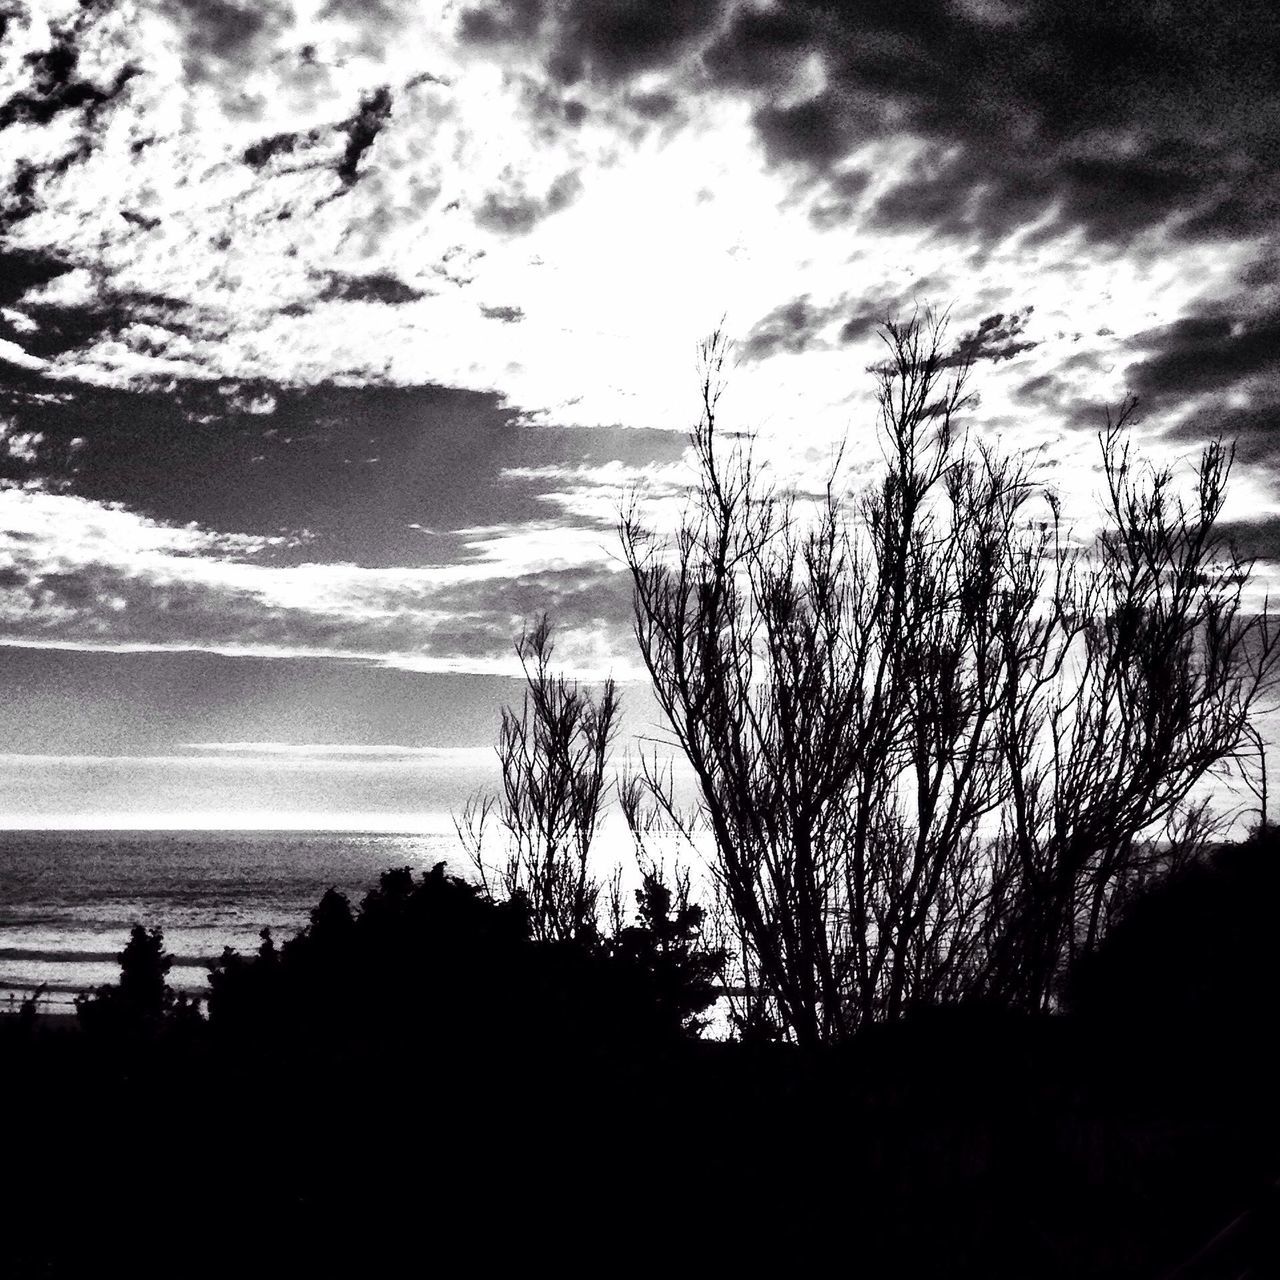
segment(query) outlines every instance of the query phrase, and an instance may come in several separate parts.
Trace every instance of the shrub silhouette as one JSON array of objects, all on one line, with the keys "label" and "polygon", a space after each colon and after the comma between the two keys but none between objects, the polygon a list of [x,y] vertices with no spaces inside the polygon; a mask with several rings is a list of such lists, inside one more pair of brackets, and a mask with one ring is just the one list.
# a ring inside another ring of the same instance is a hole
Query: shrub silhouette
[{"label": "shrub silhouette", "polygon": [[611,954],[624,966],[644,974],[656,1005],[656,1017],[668,1030],[696,1036],[707,1027],[707,1020],[699,1016],[716,1001],[716,981],[725,964],[724,950],[707,947],[703,940],[704,909],[688,900],[688,879],[678,885],[675,894],[657,869],[651,869],[644,874],[641,888],[637,891],[638,909],[636,923],[621,930],[611,944]]},{"label": "shrub silhouette", "polygon": [[1083,957],[1072,972],[1068,1004],[1077,1013],[1112,1024],[1145,1030],[1155,1026],[1196,1030],[1225,1051],[1225,1036],[1237,1042],[1252,1029],[1261,1034],[1280,989],[1280,953],[1275,944],[1280,886],[1280,835],[1268,827],[1244,843],[1222,847],[1206,858],[1192,863],[1137,897],[1095,953]]},{"label": "shrub silhouette", "polygon": [[322,1046],[344,1053],[360,1052],[363,1046],[414,1045],[437,1055],[474,1056],[500,1043],[536,1046],[559,1057],[584,1046],[603,1051],[668,1040],[698,1030],[698,1014],[714,999],[709,979],[715,959],[699,949],[700,912],[686,906],[673,911],[669,891],[651,879],[642,891],[639,921],[615,945],[592,939],[540,941],[532,936],[527,902],[521,893],[497,903],[478,887],[447,873],[442,862],[416,879],[409,868],[387,871],[354,911],[344,895],[329,889],[311,914],[311,923],[278,949],[267,932],[255,957],[227,950],[210,972],[210,1031],[218,1038],[248,1038],[277,1047]]},{"label": "shrub silhouette", "polygon": [[147,1037],[178,1029],[191,1030],[199,1021],[199,1001],[172,990],[166,979],[174,961],[164,948],[163,931],[158,927],[147,928],[135,922],[125,946],[118,957],[121,968],[119,983],[99,986],[94,992],[77,997],[75,1004],[81,1026],[90,1033],[129,1038]]}]

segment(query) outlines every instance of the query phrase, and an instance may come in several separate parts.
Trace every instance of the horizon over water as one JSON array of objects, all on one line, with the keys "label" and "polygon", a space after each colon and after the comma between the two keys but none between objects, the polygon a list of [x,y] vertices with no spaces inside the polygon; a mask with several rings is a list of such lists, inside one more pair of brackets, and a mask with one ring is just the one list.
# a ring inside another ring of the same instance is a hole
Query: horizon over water
[{"label": "horizon over water", "polygon": [[160,927],[175,962],[168,979],[174,988],[199,993],[207,987],[207,964],[229,946],[252,953],[265,926],[281,942],[307,923],[309,913],[325,890],[334,886],[357,904],[385,870],[408,866],[421,873],[442,860],[455,875],[469,869],[451,825],[433,822],[429,829],[406,832],[257,827],[53,827],[0,829],[0,1012],[43,985],[47,991],[41,1008],[70,1011],[76,993],[119,978],[118,956],[134,923]]}]

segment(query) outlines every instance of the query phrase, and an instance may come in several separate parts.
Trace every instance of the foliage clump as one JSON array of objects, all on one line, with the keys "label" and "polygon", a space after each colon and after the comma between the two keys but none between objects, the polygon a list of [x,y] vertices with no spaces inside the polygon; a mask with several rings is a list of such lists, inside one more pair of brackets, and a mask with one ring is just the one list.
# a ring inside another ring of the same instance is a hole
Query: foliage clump
[{"label": "foliage clump", "polygon": [[441,862],[418,878],[407,868],[386,872],[355,910],[343,894],[329,889],[312,913],[310,925],[279,947],[267,933],[255,957],[227,950],[211,972],[210,1025],[214,1035],[327,1046],[405,1042],[468,1053],[496,1043],[553,1046],[559,1053],[584,1044],[606,1049],[662,1042],[699,1029],[699,1016],[715,999],[709,976],[716,963],[700,944],[701,912],[682,901],[673,907],[670,891],[655,877],[645,881],[638,920],[615,939],[540,939],[534,935],[527,898],[520,892],[497,902],[476,885],[449,874]]},{"label": "foliage clump", "polygon": [[87,1031],[107,1036],[137,1040],[151,1038],[163,1033],[192,1029],[200,1020],[198,999],[174,990],[167,980],[174,958],[165,950],[162,929],[135,924],[125,946],[119,955],[120,977],[118,984],[106,984],[76,999],[76,1010],[81,1024]]}]

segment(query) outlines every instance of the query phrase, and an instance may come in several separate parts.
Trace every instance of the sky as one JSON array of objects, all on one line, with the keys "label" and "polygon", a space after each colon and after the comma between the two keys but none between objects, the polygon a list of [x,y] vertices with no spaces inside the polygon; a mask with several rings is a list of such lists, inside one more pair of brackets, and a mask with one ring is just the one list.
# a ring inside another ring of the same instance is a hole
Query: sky
[{"label": "sky", "polygon": [[108,0],[32,5],[0,2],[0,667],[3,677],[0,825],[53,825],[438,825],[473,786],[491,781],[498,707],[519,695],[512,639],[542,609],[556,622],[557,659],[584,679],[620,678],[632,733],[653,732],[615,533],[619,505],[635,492],[655,526],[671,520],[691,475],[685,436],[698,411],[696,344],[720,324],[736,344],[722,420],[752,434],[775,480],[803,487],[824,473],[841,440],[855,478],[876,464],[871,365],[880,322],[928,305],[948,313],[950,339],[973,360],[973,428],[1011,450],[1027,450],[1084,521],[1097,488],[1097,429],[1126,392],[1141,396],[1137,437],[1147,456],[1185,468],[1218,433],[1240,442],[1227,517],[1265,585],[1280,553],[1280,165],[1280,14],[1270,2],[1141,2],[562,0],[421,4],[398,0]]}]

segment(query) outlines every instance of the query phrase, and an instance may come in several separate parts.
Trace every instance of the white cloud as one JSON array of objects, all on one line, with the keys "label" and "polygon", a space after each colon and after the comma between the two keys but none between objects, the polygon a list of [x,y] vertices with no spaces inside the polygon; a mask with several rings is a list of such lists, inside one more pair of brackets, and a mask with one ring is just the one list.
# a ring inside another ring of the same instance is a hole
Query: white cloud
[{"label": "white cloud", "polygon": [[0,362],[5,362],[18,367],[33,370],[42,370],[47,367],[47,363],[44,359],[31,355],[17,344],[7,339],[0,339]]},{"label": "white cloud", "polygon": [[607,602],[600,588],[618,573],[605,550],[558,526],[513,526],[481,531],[472,544],[477,559],[460,563],[403,567],[277,562],[271,553],[296,545],[285,536],[259,537],[154,521],[116,504],[100,504],[78,496],[12,485],[0,487],[0,628],[4,643],[126,651],[196,649],[238,655],[355,657],[413,670],[518,672],[510,640],[534,613],[546,608],[559,616],[558,651],[565,664],[585,673],[610,668],[623,675],[628,661],[609,658],[618,647],[621,619],[600,619]]}]

